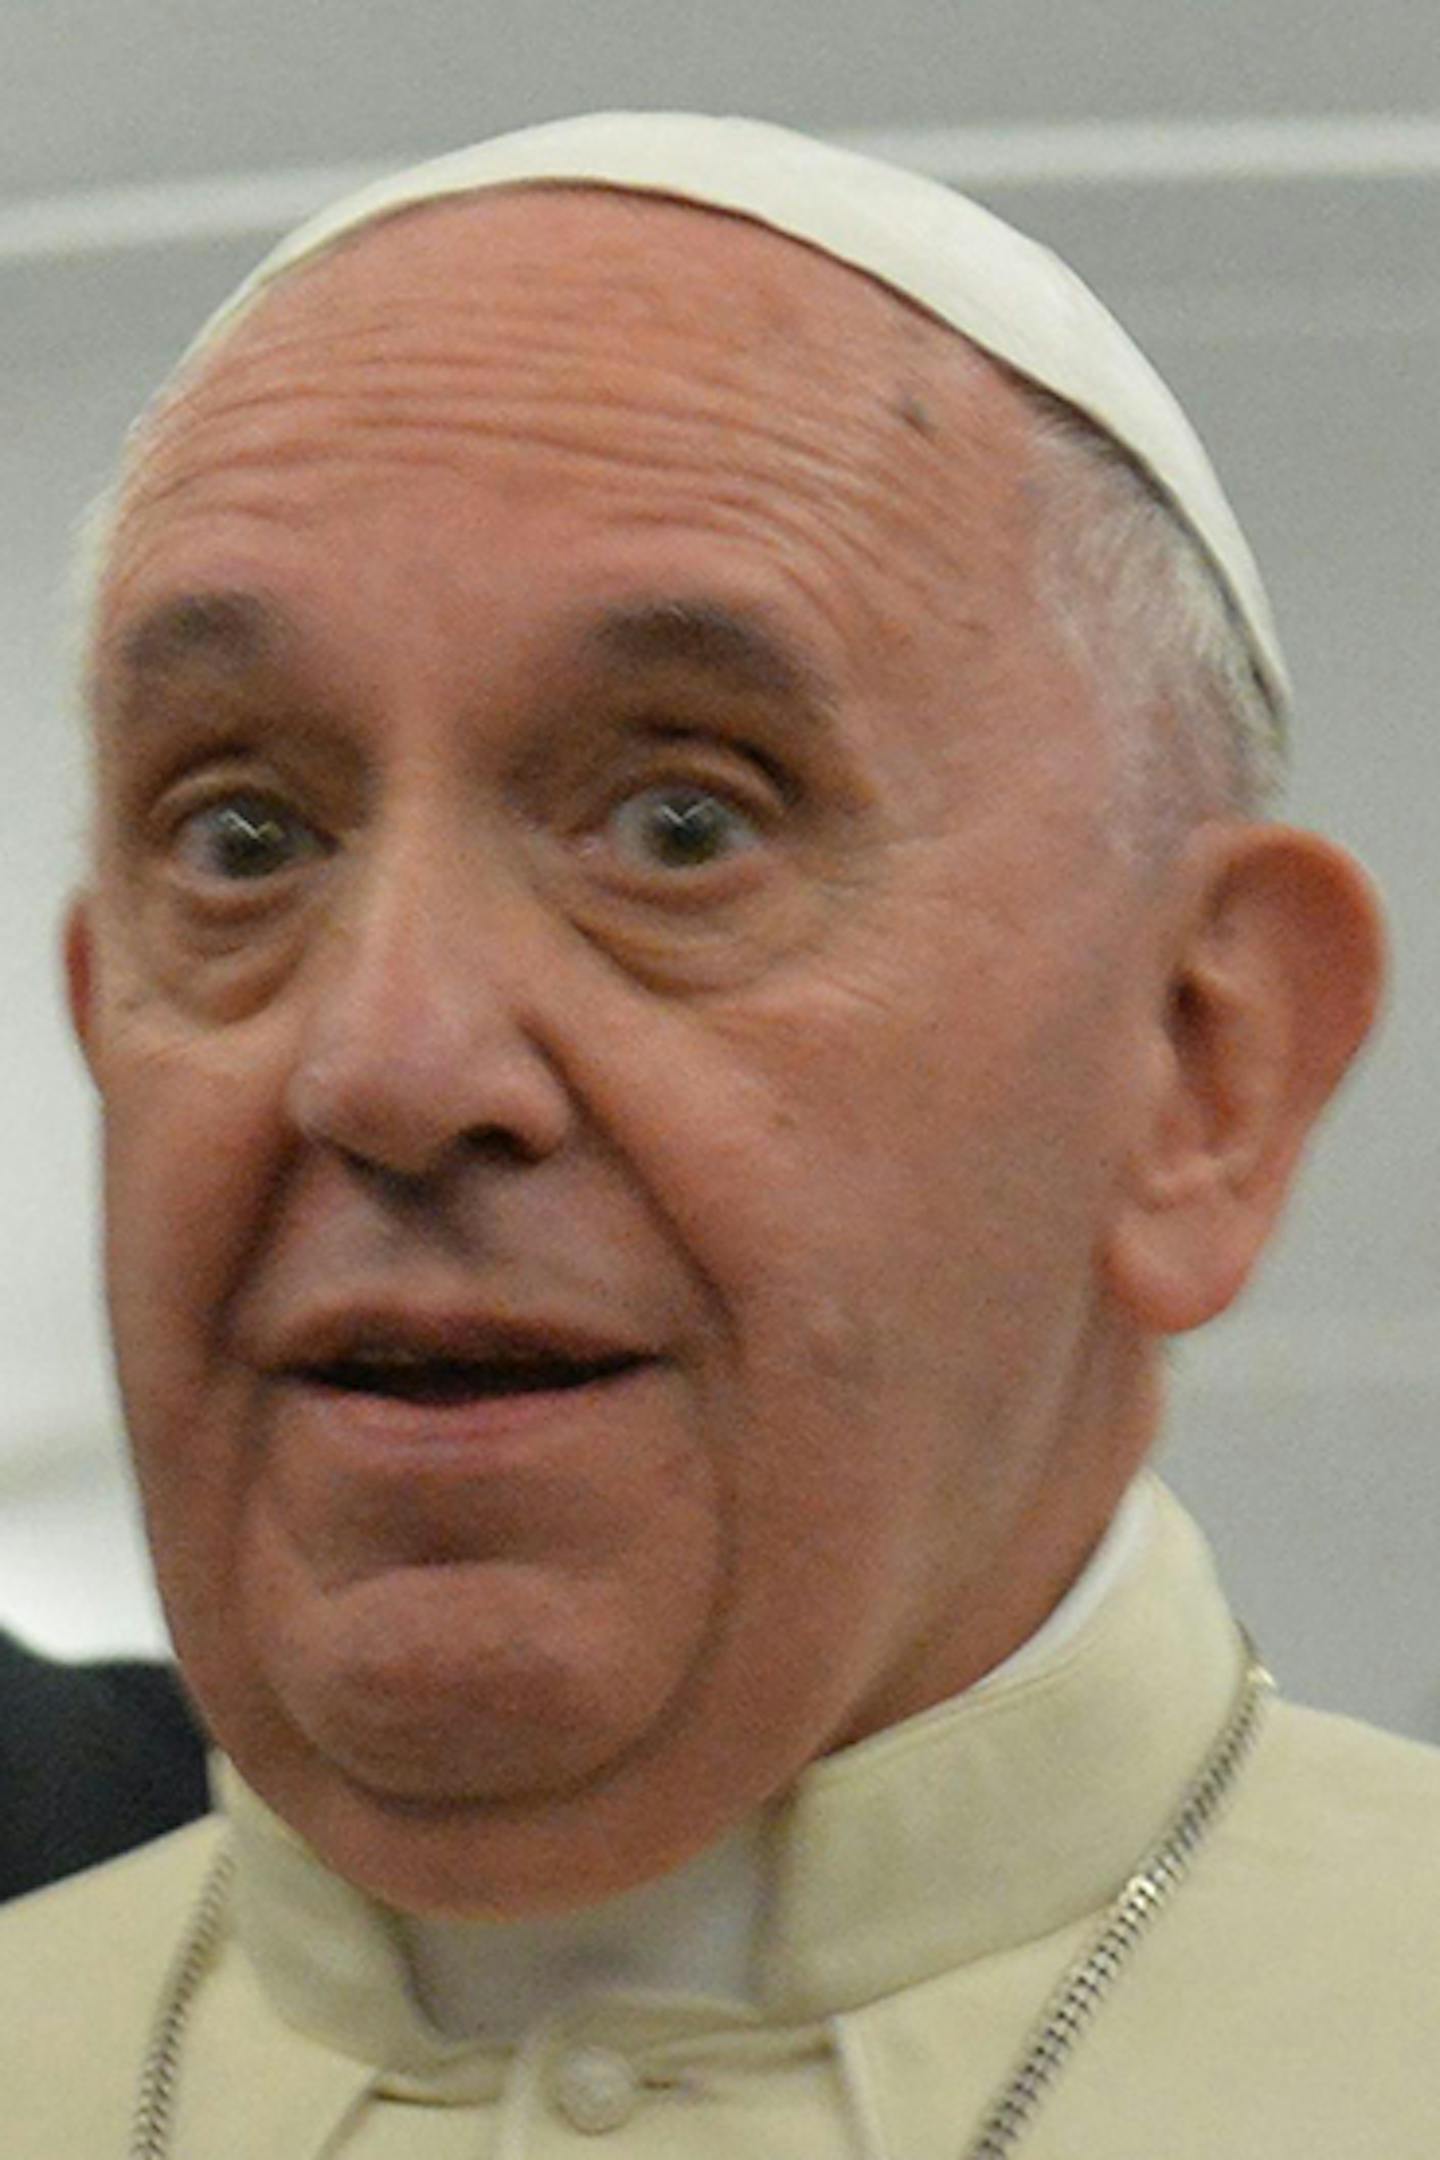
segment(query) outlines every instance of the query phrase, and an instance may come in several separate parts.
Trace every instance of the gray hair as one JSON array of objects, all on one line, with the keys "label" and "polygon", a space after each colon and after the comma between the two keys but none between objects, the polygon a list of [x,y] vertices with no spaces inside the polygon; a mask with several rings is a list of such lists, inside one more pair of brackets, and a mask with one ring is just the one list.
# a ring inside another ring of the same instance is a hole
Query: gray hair
[{"label": "gray hair", "polygon": [[1256,669],[1249,640],[1205,552],[1162,491],[1122,448],[1061,400],[1021,383],[1037,414],[1035,474],[1043,495],[1034,574],[1037,593],[1121,728],[1121,790],[1139,817],[1143,847],[1167,852],[1199,818],[1211,815],[1263,816],[1273,807],[1283,780],[1284,756],[1280,720]]}]

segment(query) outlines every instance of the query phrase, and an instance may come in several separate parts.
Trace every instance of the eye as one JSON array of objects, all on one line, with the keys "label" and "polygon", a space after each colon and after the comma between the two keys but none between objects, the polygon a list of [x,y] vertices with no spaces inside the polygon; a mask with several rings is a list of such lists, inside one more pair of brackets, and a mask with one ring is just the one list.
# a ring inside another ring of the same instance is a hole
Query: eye
[{"label": "eye", "polygon": [[760,834],[756,821],[726,796],[706,787],[682,783],[660,783],[648,787],[620,803],[608,819],[608,833],[618,852],[628,863],[640,868],[679,871],[704,869],[758,845]]},{"label": "eye", "polygon": [[202,876],[227,882],[253,881],[276,876],[300,863],[331,851],[325,839],[302,817],[274,798],[253,791],[238,791],[192,810],[177,829],[177,850],[184,867]]}]

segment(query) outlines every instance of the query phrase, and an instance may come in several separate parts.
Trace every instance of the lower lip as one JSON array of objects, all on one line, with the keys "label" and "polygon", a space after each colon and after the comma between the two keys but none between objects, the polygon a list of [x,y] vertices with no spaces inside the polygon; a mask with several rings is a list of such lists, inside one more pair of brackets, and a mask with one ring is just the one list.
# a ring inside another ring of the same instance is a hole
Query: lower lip
[{"label": "lower lip", "polygon": [[434,1467],[438,1458],[457,1454],[469,1460],[480,1450],[495,1457],[516,1446],[561,1441],[631,1415],[661,1370],[657,1361],[649,1360],[577,1385],[468,1398],[454,1402],[421,1403],[294,1378],[283,1384],[281,1422],[349,1454],[373,1454],[387,1459],[419,1457]]}]

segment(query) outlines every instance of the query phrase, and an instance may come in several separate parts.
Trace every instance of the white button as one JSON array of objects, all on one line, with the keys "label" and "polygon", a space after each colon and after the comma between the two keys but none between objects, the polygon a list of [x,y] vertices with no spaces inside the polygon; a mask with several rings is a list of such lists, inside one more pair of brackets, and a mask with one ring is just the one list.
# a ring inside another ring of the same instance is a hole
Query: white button
[{"label": "white button", "polygon": [[562,2059],[554,2071],[552,2097],[557,2110],[579,2131],[596,2134],[618,2129],[628,2122],[638,2101],[639,2085],[635,2072],[625,2058],[600,2047],[581,2047]]}]

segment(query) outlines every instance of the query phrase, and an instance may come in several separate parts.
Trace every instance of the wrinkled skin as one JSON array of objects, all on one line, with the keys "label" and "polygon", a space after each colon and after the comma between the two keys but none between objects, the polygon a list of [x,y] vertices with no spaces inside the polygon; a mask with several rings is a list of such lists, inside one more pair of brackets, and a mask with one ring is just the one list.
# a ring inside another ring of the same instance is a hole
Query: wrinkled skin
[{"label": "wrinkled skin", "polygon": [[[678,1863],[829,1750],[925,1707],[989,1668],[1037,1624],[1085,1560],[1151,1431],[1150,1351],[1105,1263],[1166,989],[1155,885],[1114,829],[1115,743],[1029,591],[1036,505],[1025,404],[996,370],[869,282],[770,233],[669,204],[549,192],[427,210],[371,232],[276,288],[161,413],[125,495],[94,649],[100,798],[95,876],[70,933],[74,1007],[105,1107],[110,1280],[120,1371],[164,1598],[191,1686],[241,1771],[339,1870],[402,1907],[521,1912],[593,1899]],[[528,1391],[415,1404],[316,1377],[326,1359],[412,1352],[420,1346],[617,1363]]]}]

